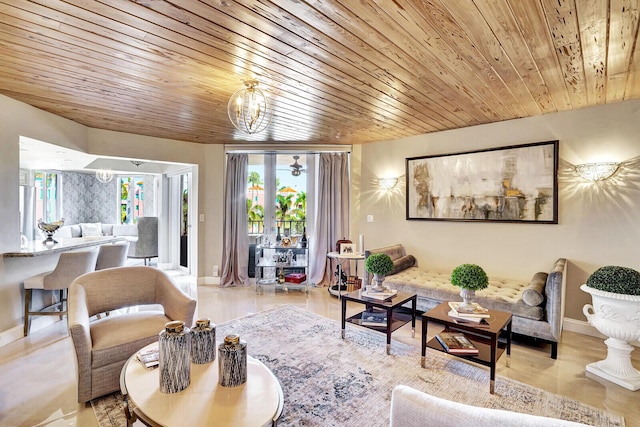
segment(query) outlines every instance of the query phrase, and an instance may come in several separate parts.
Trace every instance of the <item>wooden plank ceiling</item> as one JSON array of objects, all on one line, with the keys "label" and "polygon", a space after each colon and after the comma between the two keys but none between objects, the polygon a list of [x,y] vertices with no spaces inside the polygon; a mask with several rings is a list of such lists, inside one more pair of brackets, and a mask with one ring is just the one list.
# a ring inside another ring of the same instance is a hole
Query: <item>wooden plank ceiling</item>
[{"label": "wooden plank ceiling", "polygon": [[[244,1],[222,0],[0,0],[0,93],[91,127],[203,143],[277,142],[348,144],[371,142],[640,98],[640,47],[638,43],[639,0],[258,0]],[[237,132],[226,115],[228,98],[250,78],[257,78],[273,104],[274,118],[268,130],[251,136]]]}]

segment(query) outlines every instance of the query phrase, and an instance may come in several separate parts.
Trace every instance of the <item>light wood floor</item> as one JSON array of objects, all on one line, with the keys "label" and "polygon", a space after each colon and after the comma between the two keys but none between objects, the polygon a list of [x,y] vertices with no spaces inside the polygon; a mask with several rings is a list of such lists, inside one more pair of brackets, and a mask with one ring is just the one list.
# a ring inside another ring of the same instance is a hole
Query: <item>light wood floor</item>
[{"label": "light wood floor", "polygon": [[[66,322],[62,321],[33,333],[28,337],[0,348],[0,426],[98,426],[91,407],[76,403],[75,357],[71,341],[66,331]],[[557,360],[550,359],[547,346],[515,344],[512,351],[511,367],[507,368],[503,360],[499,361],[498,375],[505,376],[579,401],[624,416],[627,426],[640,427],[640,391],[633,392],[585,373],[584,365],[606,357],[606,348],[601,339],[565,331]],[[297,291],[286,292],[269,289],[258,295],[253,288],[222,288],[200,285],[197,289],[198,299],[198,317],[210,317],[213,323],[218,323],[283,304],[292,304],[324,316],[338,320],[340,316],[340,300],[330,296],[325,288],[314,288],[307,294]],[[393,334],[394,338],[420,346],[419,321],[415,338],[411,337],[409,324]],[[640,349],[634,352],[634,366],[640,368]],[[362,307],[354,303],[347,309],[355,314]],[[196,286],[190,285],[195,293]],[[435,327],[429,334],[436,332]]]}]

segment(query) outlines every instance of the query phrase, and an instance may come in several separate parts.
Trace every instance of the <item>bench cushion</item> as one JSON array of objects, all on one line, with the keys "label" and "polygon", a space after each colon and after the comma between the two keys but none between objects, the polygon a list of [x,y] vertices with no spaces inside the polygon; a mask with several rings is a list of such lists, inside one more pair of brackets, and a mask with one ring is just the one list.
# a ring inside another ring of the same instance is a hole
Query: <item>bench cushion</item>
[{"label": "bench cushion", "polygon": [[[394,289],[402,291],[416,293],[418,296],[440,301],[461,301],[460,288],[453,286],[450,282],[450,272],[427,269],[416,267],[411,267],[396,274],[387,276],[384,283]],[[486,308],[510,312],[514,315],[536,320],[544,320],[544,308],[540,306],[531,307],[522,301],[522,293],[529,286],[528,282],[509,279],[498,279],[490,278],[488,288],[476,292],[476,301]]]}]

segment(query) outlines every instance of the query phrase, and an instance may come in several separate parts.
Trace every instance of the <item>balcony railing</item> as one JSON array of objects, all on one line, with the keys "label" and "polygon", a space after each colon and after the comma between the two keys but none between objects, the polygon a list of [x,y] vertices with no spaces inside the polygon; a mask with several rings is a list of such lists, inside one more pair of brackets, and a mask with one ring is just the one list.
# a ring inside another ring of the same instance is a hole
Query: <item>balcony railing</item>
[{"label": "balcony railing", "polygon": [[[286,220],[282,221],[277,221],[277,224],[280,228],[281,235],[302,235],[303,232],[306,225],[306,221],[302,220]],[[250,235],[260,235],[265,233],[263,221],[256,221],[248,220],[248,231]]]}]

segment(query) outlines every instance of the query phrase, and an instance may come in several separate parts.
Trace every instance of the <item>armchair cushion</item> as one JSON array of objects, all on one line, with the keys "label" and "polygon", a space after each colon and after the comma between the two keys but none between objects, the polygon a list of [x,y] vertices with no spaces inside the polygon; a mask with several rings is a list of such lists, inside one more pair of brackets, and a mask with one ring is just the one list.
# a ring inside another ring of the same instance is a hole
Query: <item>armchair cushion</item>
[{"label": "armchair cushion", "polygon": [[440,398],[400,384],[394,388],[392,395],[390,427],[422,427],[427,426],[450,427],[458,427],[466,425],[477,427],[517,426],[522,427],[577,427],[586,425],[563,420],[490,408],[476,407]]},{"label": "armchair cushion", "polygon": [[163,330],[166,323],[172,320],[160,311],[142,311],[104,317],[92,323],[91,328],[91,339],[93,344],[92,353],[92,368],[97,368],[111,364],[121,360],[123,354],[132,354],[148,344],[157,340],[159,333]]}]

